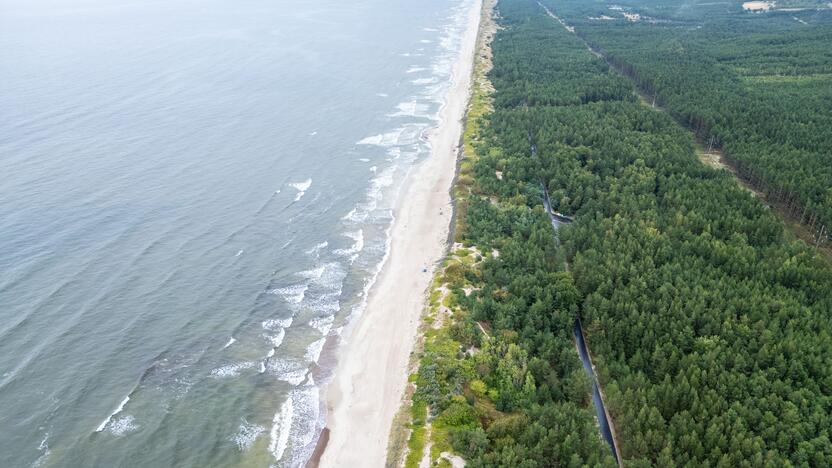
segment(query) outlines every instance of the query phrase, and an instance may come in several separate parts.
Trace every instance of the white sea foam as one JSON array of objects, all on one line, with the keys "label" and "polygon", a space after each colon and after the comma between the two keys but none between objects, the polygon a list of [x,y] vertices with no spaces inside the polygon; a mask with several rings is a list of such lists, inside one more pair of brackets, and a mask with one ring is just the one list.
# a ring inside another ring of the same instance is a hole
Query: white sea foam
[{"label": "white sea foam", "polygon": [[356,143],[359,145],[366,145],[388,147],[399,144],[399,139],[402,133],[406,129],[403,127],[388,132],[367,137]]},{"label": "white sea foam", "polygon": [[366,220],[369,215],[369,213],[363,210],[359,212],[357,208],[354,208],[341,219],[344,221],[349,221],[355,223],[362,223]]},{"label": "white sea foam", "polygon": [[267,368],[268,368],[269,373],[275,375],[278,379],[294,385],[298,385],[304,381],[308,372],[308,363],[295,360],[288,360],[274,359],[269,361]]},{"label": "white sea foam", "polygon": [[241,256],[244,252],[244,251],[245,250],[241,249],[236,253],[235,257],[237,257]]},{"label": "white sea foam", "polygon": [[312,183],[312,179],[310,178],[302,182],[294,183],[287,184],[296,189],[298,193],[295,198],[295,201],[299,201],[310,187]]},{"label": "white sea foam", "polygon": [[412,84],[417,85],[422,85],[435,83],[437,82],[437,78],[432,77],[430,78],[422,78],[416,79],[411,81]]},{"label": "white sea foam", "polygon": [[377,166],[372,166],[369,168],[370,172],[376,173],[377,171]]},{"label": "white sea foam", "polygon": [[44,437],[38,446],[38,450],[42,453],[35,461],[31,466],[34,468],[42,467],[49,457],[51,452],[48,445],[48,441],[49,433],[47,432]]},{"label": "white sea foam", "polygon": [[49,432],[45,433],[44,437],[41,441],[38,447],[38,450],[42,451],[44,450],[48,450],[48,442]]},{"label": "white sea foam", "polygon": [[320,278],[323,274],[327,266],[323,265],[312,269],[303,271],[296,273],[296,275],[303,278],[312,279],[316,279]]},{"label": "white sea foam", "polygon": [[[327,291],[318,296],[323,296],[336,292],[340,294],[342,284],[346,273],[345,266],[340,262],[329,262],[322,265],[315,270],[316,274],[310,277],[310,285],[314,285],[317,290],[323,289]],[[307,298],[306,304],[318,298]],[[357,243],[358,239],[354,238]],[[363,239],[362,244],[363,247]]]},{"label": "white sea foam", "polygon": [[424,39],[419,41],[421,42],[419,43],[428,44],[433,42],[430,40]]},{"label": "white sea foam", "polygon": [[318,132],[316,131],[312,131],[314,132],[310,132],[309,135],[309,136],[313,136],[317,135]]},{"label": "white sea foam", "polygon": [[308,287],[306,284],[297,284],[290,286],[268,290],[267,293],[277,295],[279,296],[289,303],[295,304],[299,303],[303,300]]},{"label": "white sea foam", "polygon": [[277,335],[264,335],[265,338],[272,344],[273,348],[279,347],[282,343],[284,339],[285,335],[285,329],[280,328],[276,330]]},{"label": "white sea foam", "polygon": [[307,348],[305,354],[305,358],[309,361],[317,363],[321,353],[326,340],[326,338],[322,338],[310,344]]},{"label": "white sea foam", "polygon": [[260,435],[266,431],[265,427],[256,424],[250,423],[245,418],[240,425],[237,434],[232,439],[238,447],[241,452],[249,449]]},{"label": "white sea foam", "polygon": [[359,158],[358,160],[362,162],[368,162],[371,160],[368,158]]},{"label": "white sea foam", "polygon": [[339,284],[338,286],[333,288],[333,291],[323,294],[313,299],[309,300],[307,304],[309,309],[311,309],[323,313],[336,314],[340,309],[340,300],[341,288]]},{"label": "white sea foam", "polygon": [[401,148],[397,147],[394,147],[387,150],[387,154],[391,156],[391,158],[387,159],[387,160],[392,162],[400,157],[402,153]]},{"label": "white sea foam", "polygon": [[125,415],[112,421],[109,427],[109,432],[117,436],[123,436],[133,431],[139,427],[135,423],[135,418],[131,415]]},{"label": "white sea foam", "polygon": [[319,388],[312,386],[294,389],[291,393],[293,405],[293,412],[296,416],[293,420],[291,426],[291,438],[293,450],[292,465],[302,466],[311,454],[313,448],[312,443],[321,426],[320,415],[320,397]]},{"label": "white sea foam", "polygon": [[266,367],[265,362],[261,362],[260,365],[259,369],[259,373],[261,374],[265,373],[266,369]]},{"label": "white sea foam", "polygon": [[354,241],[351,247],[344,249],[336,249],[334,252],[335,254],[349,257],[352,263],[357,258],[357,254],[363,250],[364,246],[364,239],[363,230],[360,229],[356,231],[344,233],[344,236],[348,237]]},{"label": "white sea foam", "polygon": [[267,359],[273,357],[275,353],[275,348],[271,348],[268,352],[266,356]]},{"label": "white sea foam", "polygon": [[[390,166],[380,172],[376,171],[376,176],[370,181],[370,185],[367,189],[366,201],[360,203],[342,218],[342,220],[357,224],[364,223],[372,212],[376,210],[381,199],[383,190],[393,184],[395,171],[397,170],[395,166]],[[397,158],[401,153],[400,148],[389,148],[388,153],[396,155]]]},{"label": "white sea foam", "polygon": [[[433,115],[428,113],[429,107],[427,104],[420,103],[414,100],[407,102],[403,102],[397,105],[398,111],[388,115],[392,117],[426,117],[424,118],[433,117]],[[413,140],[412,136],[406,139],[401,138],[397,141],[401,144],[412,144]]]},{"label": "white sea foam", "polygon": [[250,369],[254,367],[254,362],[241,362],[228,365],[213,369],[210,373],[211,377],[221,378],[225,378],[238,376],[242,370]]},{"label": "white sea foam", "polygon": [[389,95],[385,93],[376,93],[376,96],[384,98],[387,97],[389,97]]},{"label": "white sea foam", "polygon": [[317,244],[310,249],[304,252],[307,254],[311,255],[316,254],[328,246],[328,241],[324,241],[322,242]]},{"label": "white sea foam", "polygon": [[428,68],[414,66],[405,71],[407,72],[406,73],[410,74],[428,70],[426,69]]},{"label": "white sea foam", "polygon": [[96,432],[102,432],[107,426],[111,422],[112,418],[118,414],[123,410],[130,398],[128,394],[121,402],[115,410],[97,427]]},{"label": "white sea foam", "polygon": [[261,324],[262,328],[268,330],[273,331],[279,328],[281,329],[290,327],[294,318],[290,317],[289,318],[279,319],[270,319],[264,320]]},{"label": "white sea foam", "polygon": [[236,340],[232,335],[223,347],[223,349],[227,348],[237,341]]},{"label": "white sea foam", "polygon": [[358,145],[380,145],[382,140],[383,140],[384,136],[383,134],[377,134],[377,135],[366,137],[356,143]]},{"label": "white sea foam", "polygon": [[270,438],[269,451],[274,457],[278,461],[282,458],[288,444],[293,416],[293,405],[291,395],[281,406],[273,418],[273,425],[270,432]]},{"label": "white sea foam", "polygon": [[327,335],[331,328],[334,322],[334,315],[328,315],[326,316],[316,317],[309,321],[309,326],[317,330],[323,335]]}]

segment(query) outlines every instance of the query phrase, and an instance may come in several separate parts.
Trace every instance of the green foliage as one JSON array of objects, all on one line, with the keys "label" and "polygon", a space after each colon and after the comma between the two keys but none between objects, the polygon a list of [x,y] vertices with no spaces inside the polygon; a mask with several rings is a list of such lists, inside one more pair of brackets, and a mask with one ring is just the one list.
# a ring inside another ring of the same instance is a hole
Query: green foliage
[{"label": "green foliage", "polygon": [[[624,20],[620,11],[609,9],[606,3],[577,0],[543,0],[546,4],[576,28],[578,34],[604,53],[617,68],[635,80],[647,100],[665,107],[674,118],[696,132],[707,145],[720,148],[742,176],[798,220],[806,224],[821,241],[827,241],[832,223],[832,49],[832,10],[820,3],[817,10],[750,15],[739,10],[739,4],[721,3],[690,4],[681,0],[656,0],[620,2],[626,12],[642,14],[643,20],[634,22]],[[602,14],[617,19],[605,21],[592,20]]]},{"label": "green foliage", "polygon": [[414,400],[411,409],[411,434],[408,443],[408,451],[404,466],[407,468],[414,468],[418,467],[421,460],[426,441],[426,430],[425,426],[427,414],[427,407],[424,401],[418,400]]},{"label": "green foliage", "polygon": [[[681,121],[721,147],[774,198],[804,211],[804,222],[831,220],[832,144],[829,30],[814,24],[797,32],[799,22],[780,14],[761,16],[742,13],[738,3],[694,5],[677,1],[631,0],[616,3],[650,18],[643,22],[589,20],[611,12],[607,1],[541,0],[591,43],[609,53],[616,65],[670,110],[664,114],[640,102],[629,79],[616,72],[532,0],[501,0],[498,5],[501,27],[493,43],[493,110],[477,126],[477,140],[465,142],[477,155],[466,161],[467,187],[459,201],[457,240],[486,254],[481,263],[452,266],[454,323],[428,336],[418,375],[415,399],[428,403],[438,430],[473,467],[615,466],[607,446],[602,442],[570,331],[580,313],[627,466],[831,466],[832,458],[832,271],[812,250],[785,237],[782,223],[759,201],[737,186],[729,174],[702,166],[695,157],[693,137],[676,121]],[[558,232],[560,248],[541,202],[547,187],[553,208],[577,220]],[[477,287],[468,297],[457,288],[464,283]],[[810,20],[828,24],[820,12]]]},{"label": "green foliage", "polygon": [[[832,271],[812,250],[784,238],[782,223],[757,200],[736,186],[728,174],[703,167],[695,158],[692,138],[672,117],[717,140],[732,158],[744,158],[758,174],[771,173],[771,191],[783,188],[776,180],[802,185],[791,193],[818,194],[807,213],[820,219],[830,178],[830,87],[816,86],[826,78],[772,84],[764,90],[744,89],[736,63],[778,63],[753,55],[768,46],[769,55],[777,54],[776,34],[765,35],[749,20],[735,20],[737,34],[706,25],[701,31],[691,26],[692,12],[671,18],[673,5],[647,2],[650,16],[666,22],[587,21],[608,8],[606,2],[544,1],[589,40],[611,54],[618,65],[648,90],[655,90],[672,115],[663,114],[634,100],[634,90],[590,51],[532,0],[500,2],[504,28],[495,40],[493,77],[497,95],[486,144],[501,147],[499,159],[483,154],[474,169],[483,192],[497,194],[500,200],[524,200],[507,206],[471,202],[470,223],[476,241],[501,248],[500,262],[484,262],[484,290],[467,304],[475,318],[518,333],[515,342],[484,346],[482,361],[491,356],[483,382],[498,390],[497,409],[532,417],[543,408],[566,420],[581,404],[581,372],[544,340],[566,338],[571,322],[557,310],[580,310],[611,410],[626,465],[825,466],[832,464],[832,334]],[[559,285],[551,293],[536,280],[543,270],[555,274],[558,254],[537,243],[547,221],[536,222],[541,180],[550,190],[553,207],[578,219],[559,234],[575,283],[551,276],[547,286]],[[817,28],[794,34],[785,44],[800,44],[780,62],[803,74],[825,74],[830,66],[828,29]],[[534,465],[531,445],[510,431],[498,431],[500,420],[488,427],[489,448],[473,465]],[[552,456],[563,464],[586,462],[587,453]],[[557,451],[576,442],[570,438],[551,441]],[[503,181],[486,176],[504,166]],[[770,18],[778,34],[788,29]]]}]

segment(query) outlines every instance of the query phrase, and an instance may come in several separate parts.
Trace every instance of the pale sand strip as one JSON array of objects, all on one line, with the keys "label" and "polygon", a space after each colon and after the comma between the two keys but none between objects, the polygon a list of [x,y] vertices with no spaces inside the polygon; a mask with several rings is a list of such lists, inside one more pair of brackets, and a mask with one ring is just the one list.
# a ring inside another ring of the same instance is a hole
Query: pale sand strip
[{"label": "pale sand strip", "polygon": [[339,362],[327,392],[327,426],[330,430],[328,443],[321,457],[320,467],[367,467],[384,466],[388,439],[393,418],[399,407],[406,384],[409,356],[414,345],[420,316],[425,303],[425,295],[436,266],[446,252],[451,213],[450,190],[454,179],[458,146],[462,130],[462,121],[469,97],[475,45],[480,16],[481,2],[474,2],[469,12],[459,58],[453,68],[453,83],[446,96],[440,114],[440,126],[428,134],[432,149],[432,155],[411,171],[395,211],[396,219],[392,227],[390,252],[377,281],[370,291],[366,309],[339,352]]}]

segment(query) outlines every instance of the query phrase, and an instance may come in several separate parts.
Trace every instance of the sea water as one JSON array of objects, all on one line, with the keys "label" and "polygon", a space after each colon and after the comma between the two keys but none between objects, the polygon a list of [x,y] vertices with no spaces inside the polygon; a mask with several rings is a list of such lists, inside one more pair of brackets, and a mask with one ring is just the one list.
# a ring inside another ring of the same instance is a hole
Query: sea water
[{"label": "sea water", "polygon": [[438,124],[437,117],[472,0],[316,0],[165,0],[0,0],[0,466],[296,466],[304,464],[314,449],[324,417],[320,385],[325,384],[338,353],[336,336],[361,314],[365,296],[387,252],[399,189],[411,166],[430,155],[424,131]]}]

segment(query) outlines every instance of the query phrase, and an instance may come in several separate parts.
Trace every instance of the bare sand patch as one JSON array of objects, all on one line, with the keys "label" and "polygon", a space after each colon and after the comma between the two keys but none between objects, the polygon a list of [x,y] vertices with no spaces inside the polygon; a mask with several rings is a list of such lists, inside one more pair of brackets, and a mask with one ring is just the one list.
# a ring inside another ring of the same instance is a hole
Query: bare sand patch
[{"label": "bare sand patch", "polygon": [[446,252],[451,216],[450,192],[455,174],[458,146],[462,132],[462,121],[468,100],[481,7],[481,2],[475,2],[468,13],[467,24],[458,61],[454,64],[452,83],[440,112],[440,126],[428,134],[433,153],[409,175],[398,205],[395,210],[396,219],[392,228],[389,255],[375,284],[369,294],[366,309],[345,341],[327,397],[327,426],[330,430],[328,443],[320,459],[320,467],[380,467],[385,465],[390,429],[405,392],[410,354],[416,341],[417,329],[435,267]]}]

